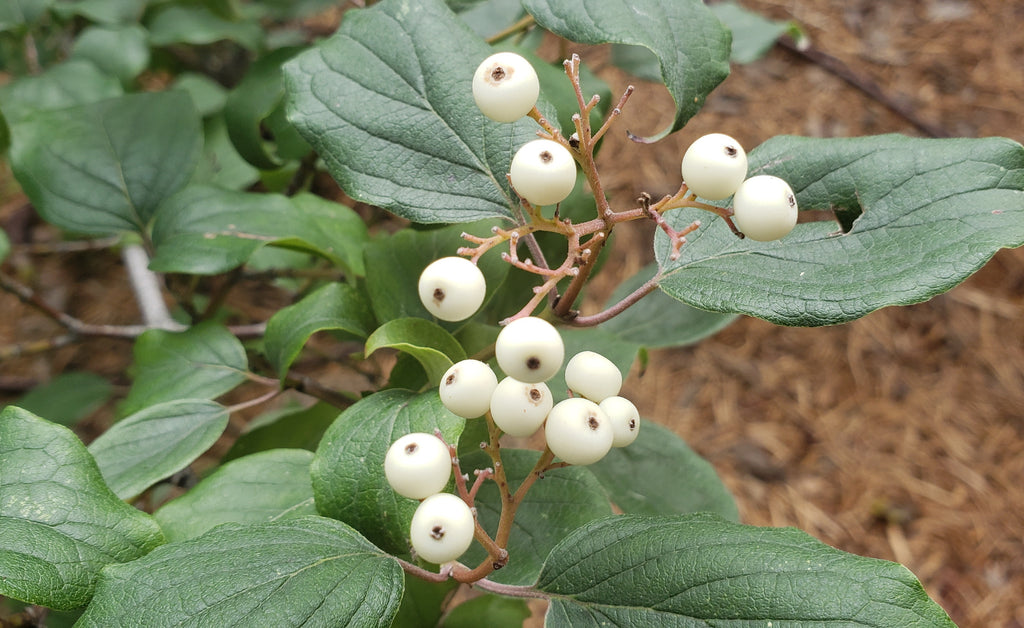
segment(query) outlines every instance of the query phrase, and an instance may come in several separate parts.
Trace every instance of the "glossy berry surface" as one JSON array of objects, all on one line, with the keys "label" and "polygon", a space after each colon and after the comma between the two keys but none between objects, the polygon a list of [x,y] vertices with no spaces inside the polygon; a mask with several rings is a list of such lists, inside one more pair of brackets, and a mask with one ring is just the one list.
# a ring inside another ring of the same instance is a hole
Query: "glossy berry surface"
[{"label": "glossy berry surface", "polygon": [[792,231],[797,222],[798,210],[796,198],[788,183],[777,177],[769,175],[759,175],[744,181],[733,199],[733,219],[736,226],[746,237],[758,241],[771,241],[780,239]]},{"label": "glossy berry surface", "polygon": [[422,499],[443,491],[450,477],[452,466],[450,451],[446,445],[434,435],[425,433],[410,433],[393,442],[386,455],[384,465],[386,478],[391,487],[400,495],[414,499]]},{"label": "glossy berry surface", "polygon": [[496,339],[495,354],[499,366],[506,375],[524,383],[537,383],[546,381],[556,374],[561,367],[564,359],[564,344],[560,334],[549,322],[536,317],[525,317],[513,321],[503,328]]},{"label": "glossy berry surface", "polygon": [[510,52],[500,52],[486,58],[478,67],[474,74],[472,86],[472,92],[477,106],[485,116],[495,121],[506,123],[515,121],[526,115],[535,105],[539,95],[540,87],[538,77],[532,65],[520,55]]},{"label": "glossy berry surface", "polygon": [[500,429],[511,436],[523,437],[530,436],[540,428],[554,404],[552,395],[547,385],[543,383],[528,384],[507,376],[497,385],[492,396],[490,406],[491,417]]},{"label": "glossy berry surface", "polygon": [[614,435],[612,445],[614,447],[624,447],[635,441],[639,433],[640,421],[639,412],[632,402],[620,396],[611,396],[600,402],[599,406],[609,418]]},{"label": "glossy berry surface", "polygon": [[739,142],[727,135],[719,133],[713,133],[698,138],[686,151],[681,163],[681,172],[683,180],[694,194],[708,200],[720,200],[734,194],[746,177],[748,164],[746,154]]},{"label": "glossy berry surface", "polygon": [[561,202],[572,192],[576,181],[576,163],[569,150],[555,141],[544,139],[536,139],[522,146],[513,157],[510,168],[510,179],[515,191],[533,205],[551,205]]},{"label": "glossy berry surface", "polygon": [[420,558],[433,563],[442,564],[458,559],[471,545],[474,533],[474,519],[471,509],[461,498],[449,493],[438,493],[427,498],[417,507],[410,525],[410,541],[415,552]]},{"label": "glossy berry surface", "polygon": [[599,403],[605,398],[618,395],[622,384],[622,375],[618,368],[606,357],[592,351],[583,351],[573,356],[566,365],[564,375],[567,386],[575,393],[593,401]]},{"label": "glossy berry surface", "polygon": [[418,284],[418,291],[420,299],[425,308],[434,316],[444,321],[458,321],[466,319],[473,315],[483,303],[486,292],[486,281],[480,269],[472,262],[464,258],[451,256],[435,260],[422,271]]},{"label": "glossy berry surface", "polygon": [[589,465],[602,459],[612,447],[614,435],[610,420],[598,404],[583,398],[570,398],[557,403],[549,414],[545,423],[545,437],[547,445],[556,456],[566,462],[576,465]]},{"label": "glossy berry surface", "polygon": [[442,402],[448,410],[461,417],[469,419],[480,417],[487,412],[490,406],[491,396],[497,384],[497,376],[487,364],[477,360],[467,359],[456,363],[443,374],[439,387],[439,394]]}]

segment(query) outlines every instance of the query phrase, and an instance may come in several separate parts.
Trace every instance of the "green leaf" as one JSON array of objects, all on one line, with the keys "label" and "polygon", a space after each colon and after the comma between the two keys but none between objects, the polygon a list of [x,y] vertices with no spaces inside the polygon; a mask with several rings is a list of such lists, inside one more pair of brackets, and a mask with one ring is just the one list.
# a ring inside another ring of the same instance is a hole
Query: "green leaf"
[{"label": "green leaf", "polygon": [[40,20],[53,3],[53,0],[8,0],[0,5],[0,32],[12,30],[20,30]]},{"label": "green leaf", "polygon": [[82,606],[91,599],[99,570],[106,564],[135,560],[164,541],[159,528],[150,516],[122,502],[105,485],[95,462],[79,439],[67,428],[46,421],[20,408],[8,407],[0,412],[0,595],[61,610]]},{"label": "green leaf", "polygon": [[223,115],[218,114],[203,120],[204,136],[204,148],[200,163],[189,184],[208,185],[230,190],[240,190],[248,188],[260,179],[260,172],[241,157],[237,152],[228,135]]},{"label": "green leaf", "polygon": [[432,386],[436,386],[445,372],[455,363],[466,358],[463,348],[454,337],[436,323],[418,318],[403,318],[389,321],[374,331],[366,341],[365,355],[369,355],[381,348],[392,348],[409,354],[421,364]]},{"label": "green leaf", "polygon": [[[366,270],[367,288],[376,318],[381,321],[412,317],[435,320],[422,304],[418,295],[418,280],[424,268],[438,258],[456,255],[458,249],[468,243],[461,236],[463,230],[475,234],[488,234],[494,221],[484,221],[464,228],[459,226],[424,231],[402,230],[387,238],[379,238],[369,243],[364,250],[364,262]],[[483,309],[501,290],[502,284],[509,272],[510,266],[495,255],[484,255],[477,264],[484,275],[487,288]],[[441,323],[446,329],[453,331],[465,323]]]},{"label": "green leaf", "polygon": [[227,427],[229,411],[221,405],[204,399],[177,399],[143,409],[115,424],[89,445],[89,451],[93,455],[106,482],[117,495],[123,499],[134,497],[153,484],[181,470],[214,444]]},{"label": "green leaf", "polygon": [[[257,168],[269,170],[281,167],[286,162],[274,147],[276,137],[267,138],[268,129],[267,122],[273,112],[282,107],[285,95],[282,77],[282,64],[300,52],[301,48],[290,47],[276,50],[254,62],[241,81],[230,93],[225,108],[225,118],[229,135],[235,146],[244,159]],[[285,133],[297,134],[293,127],[287,126],[282,129]],[[305,144],[305,153],[311,149]]]},{"label": "green leaf", "polygon": [[0,263],[6,258],[10,251],[10,243],[4,231],[0,228]]},{"label": "green leaf", "polygon": [[68,19],[76,15],[81,16],[92,22],[111,25],[134,23],[140,19],[148,0],[60,0],[53,8],[54,12],[63,18]]},{"label": "green leaf", "polygon": [[737,63],[744,64],[751,63],[764,56],[774,46],[776,41],[792,27],[788,21],[770,20],[753,11],[748,10],[731,1],[709,4],[710,9],[732,33],[731,60]]},{"label": "green leaf", "polygon": [[349,527],[335,521],[313,516],[258,525],[225,524],[198,538],[165,545],[143,559],[104,570],[94,600],[76,626],[83,628],[141,624],[153,628],[187,625],[198,626],[260,625],[280,627],[299,626],[388,626],[402,597],[403,573],[397,562],[377,549]]},{"label": "green leaf", "polygon": [[91,62],[84,59],[71,59],[48,68],[40,75],[18,77],[0,88],[0,107],[9,125],[13,126],[31,114],[40,111],[49,111],[92,103],[120,96],[124,92],[117,79],[104,73]]},{"label": "green leaf", "polygon": [[56,111],[37,113],[12,127],[11,164],[17,179],[43,218],[61,228],[91,234],[107,234],[127,230],[144,231],[158,205],[187,181],[198,159],[202,141],[198,116],[187,93],[173,91],[160,93],[142,93]]},{"label": "green leaf", "polygon": [[203,74],[191,72],[185,72],[178,75],[170,88],[187,92],[192,98],[198,112],[204,117],[212,116],[222,110],[227,100],[227,90],[217,82]]},{"label": "green leaf", "polygon": [[204,398],[213,399],[231,390],[246,380],[247,357],[241,342],[223,326],[212,322],[205,322],[183,332],[172,332],[161,330],[148,330],[137,339],[134,348],[134,384],[120,408],[122,415],[129,414],[158,403],[184,398]]},{"label": "green leaf", "polygon": [[642,46],[656,55],[660,61],[662,79],[676,104],[675,116],[671,125],[645,141],[655,141],[681,128],[702,107],[707,95],[729,74],[730,33],[700,0],[634,0],[628,3],[599,0],[523,0],[523,5],[542,27],[570,40],[586,44],[616,43]]},{"label": "green leaf", "polygon": [[279,412],[267,413],[258,417],[248,424],[245,432],[237,439],[223,459],[228,461],[250,454],[277,448],[299,448],[315,451],[326,430],[339,414],[339,408],[324,402],[319,402],[307,408],[297,410],[289,408]]},{"label": "green leaf", "polygon": [[[736,315],[704,311],[684,304],[657,289],[603,325],[603,329],[614,334],[619,339],[651,349],[683,346],[695,343],[718,332],[736,319]],[[657,271],[657,265],[653,264],[644,268],[633,277],[621,283],[604,307],[609,307],[617,303],[654,276]]]},{"label": "green leaf", "polygon": [[1008,139],[922,139],[890,135],[849,139],[774,138],[751,153],[751,174],[772,174],[787,180],[795,192],[801,209],[835,210],[843,223],[853,228],[842,234],[834,222],[801,223],[781,241],[765,243],[736,239],[720,220],[707,220],[709,214],[694,210],[670,212],[667,219],[677,228],[701,216],[706,225],[689,238],[678,261],[669,261],[667,237],[658,232],[654,251],[666,277],[660,285],[666,293],[698,308],[720,312],[742,312],[784,325],[811,326],[833,324],[856,319],[884,306],[918,303],[950,289],[984,265],[1001,248],[1024,244],[1024,147]]},{"label": "green leaf", "polygon": [[146,26],[150,32],[150,43],[155,46],[169,46],[175,44],[205,45],[224,40],[230,40],[253,52],[260,47],[263,37],[262,30],[257,22],[243,21],[231,21],[215,14],[205,7],[199,6],[185,6],[170,4],[158,9],[147,22]]},{"label": "green leaf", "polygon": [[[565,360],[566,364],[576,353],[584,351],[594,351],[608,358],[621,372],[625,381],[640,346],[633,342],[623,340],[601,326],[584,328],[559,328],[565,347]],[[546,383],[555,396],[556,401],[564,397],[568,388],[564,381],[564,367],[550,379]]]},{"label": "green leaf", "polygon": [[[733,497],[721,481],[713,467],[672,431],[649,420],[643,419],[637,441],[626,447],[612,449],[604,459],[588,467],[607,491],[611,501],[625,513],[651,515],[671,515],[712,512],[728,520],[739,521],[738,509]],[[673,481],[652,480],[665,473],[670,468]]]},{"label": "green leaf", "polygon": [[316,332],[327,330],[339,330],[360,338],[366,338],[375,324],[368,303],[360,291],[346,284],[331,283],[320,288],[296,303],[280,310],[269,319],[264,339],[264,348],[269,361],[283,378],[307,341]]},{"label": "green leaf", "polygon": [[505,598],[494,595],[484,595],[469,600],[455,607],[444,619],[440,625],[444,628],[476,628],[480,626],[486,626],[490,628],[521,628],[527,618],[532,614],[524,599]]},{"label": "green leaf", "polygon": [[317,254],[354,273],[362,269],[358,256],[367,237],[365,225],[355,212],[343,205],[305,194],[290,198],[282,195],[230,191],[202,185],[192,185],[164,203],[157,213],[153,229],[153,239],[157,250],[150,267],[157,271],[199,274],[217,274],[242,265],[260,247],[271,245]]},{"label": "green leaf", "polygon": [[906,568],[895,563],[848,554],[828,547],[799,530],[760,528],[726,522],[710,515],[654,517],[624,515],[598,520],[575,531],[551,552],[536,587],[552,596],[545,626],[724,626],[728,625],[847,626],[954,626],[944,611],[928,598],[920,584]]},{"label": "green leaf", "polygon": [[113,393],[112,384],[106,379],[91,372],[68,372],[59,375],[43,385],[37,387],[22,397],[15,405],[38,416],[44,416],[54,422],[70,426],[91,414],[110,399]]},{"label": "green leaf", "polygon": [[441,403],[436,390],[418,394],[406,390],[390,389],[366,397],[343,412],[325,434],[317,451],[311,469],[313,487],[317,508],[321,514],[344,521],[361,532],[376,545],[392,554],[409,554],[408,527],[418,502],[398,495],[389,486],[383,472],[384,459],[389,446],[402,435],[415,432],[431,433],[439,428],[446,442],[456,443],[466,421],[448,411]]},{"label": "green leaf", "polygon": [[405,590],[401,605],[391,624],[391,628],[421,628],[425,626],[438,626],[447,600],[459,585],[456,581],[450,579],[439,583],[426,581],[417,577],[407,576],[405,582]]},{"label": "green leaf", "polygon": [[524,15],[522,7],[517,3],[504,0],[446,0],[446,4],[477,34],[485,39],[497,34],[511,25]]},{"label": "green leaf", "polygon": [[309,471],[314,453],[299,449],[275,449],[237,459],[218,468],[184,495],[163,506],[153,514],[169,542],[194,538],[223,523],[256,524],[316,514]]},{"label": "green leaf", "polygon": [[[490,575],[489,579],[506,584],[525,585],[535,582],[547,555],[567,534],[590,521],[611,514],[612,510],[604,490],[586,467],[570,466],[545,472],[544,477],[533,485],[517,511],[508,546],[510,560],[506,566]],[[539,451],[502,448],[502,463],[514,492],[531,471],[541,455]],[[501,505],[497,484],[491,480],[483,484],[478,493],[476,504],[480,524],[493,536],[497,528]],[[490,458],[479,451],[460,458],[463,471],[472,475],[472,470],[491,466]],[[481,546],[475,543],[460,561],[473,567],[486,557],[486,553]]]},{"label": "green leaf", "polygon": [[72,48],[72,58],[83,58],[93,63],[104,72],[117,78],[123,84],[128,84],[148,66],[150,57],[146,30],[136,24],[116,27],[100,26],[87,27],[78,35]]},{"label": "green leaf", "polygon": [[352,198],[384,208],[418,223],[467,222],[488,217],[511,218],[511,208],[518,205],[505,177],[516,148],[535,137],[536,124],[528,118],[509,125],[487,120],[476,107],[471,94],[472,73],[492,50],[439,0],[423,0],[412,4],[401,0],[383,0],[369,9],[348,11],[337,34],[284,65],[289,119],[322,158],[331,174]]}]

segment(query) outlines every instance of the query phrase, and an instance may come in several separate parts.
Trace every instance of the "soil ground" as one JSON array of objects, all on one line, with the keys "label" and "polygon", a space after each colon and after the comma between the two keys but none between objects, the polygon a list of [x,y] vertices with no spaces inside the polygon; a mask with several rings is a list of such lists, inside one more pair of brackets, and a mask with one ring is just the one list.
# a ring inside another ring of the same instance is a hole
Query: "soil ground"
[{"label": "soil ground", "polygon": [[[736,496],[745,523],[798,527],[841,550],[905,563],[961,627],[1024,627],[1024,249],[1001,251],[983,270],[955,290],[914,307],[884,309],[845,326],[810,329],[780,328],[755,319],[742,319],[696,347],[653,352],[649,370],[629,377],[625,394],[640,401],[642,413],[670,426],[713,463]],[[742,4],[776,18],[797,20],[809,32],[814,47],[838,59],[927,122],[960,137],[1003,136],[1024,141],[1024,35],[1024,3],[1014,0],[912,0],[888,3],[829,0],[751,0]],[[686,129],[654,146],[636,146],[618,136],[609,139],[601,157],[614,200],[625,206],[643,190],[656,197],[678,184],[678,159],[689,142],[705,132],[725,131],[750,149],[773,135],[848,136],[893,132],[922,135],[913,124],[828,71],[792,52],[777,47],[764,60],[738,67]],[[0,220],[16,247],[5,269],[37,288],[48,302],[90,323],[129,324],[139,321],[117,256],[107,253],[36,255],[24,243],[54,235],[26,221],[25,200],[12,191],[8,174],[0,191]],[[24,388],[66,370],[91,370],[126,385],[131,346],[126,340],[93,340],[0,363],[0,404],[16,397]],[[0,292],[0,348],[61,334],[57,324]],[[642,134],[661,129],[670,118],[670,102],[662,87],[642,82],[623,115],[623,127]],[[649,253],[649,231],[623,229],[618,242],[619,268],[625,275],[640,267]],[[280,305],[263,291],[233,294],[231,305],[262,319]],[[603,62],[604,50],[586,51],[617,92],[627,79]]]}]

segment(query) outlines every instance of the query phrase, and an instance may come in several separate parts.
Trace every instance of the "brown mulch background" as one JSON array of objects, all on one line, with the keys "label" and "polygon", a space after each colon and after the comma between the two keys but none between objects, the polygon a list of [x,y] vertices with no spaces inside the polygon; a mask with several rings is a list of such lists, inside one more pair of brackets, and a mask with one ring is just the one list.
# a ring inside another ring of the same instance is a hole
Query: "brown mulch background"
[{"label": "brown mulch background", "polygon": [[[1024,249],[1000,252],[987,267],[963,285],[922,305],[882,310],[845,326],[810,329],[783,328],[745,318],[695,347],[653,352],[649,371],[629,378],[625,394],[640,402],[643,414],[671,426],[714,465],[737,497],[745,523],[798,527],[841,550],[904,562],[961,627],[1024,627]],[[742,3],[774,17],[795,19],[806,28],[815,47],[839,59],[928,122],[961,136],[1001,135],[1024,141],[1024,3],[1010,0],[917,0],[890,3],[828,0],[750,1]],[[686,129],[655,146],[637,146],[615,134],[600,156],[616,203],[625,207],[643,190],[655,196],[676,189],[680,155],[691,140],[708,131],[732,134],[750,149],[773,135],[849,136],[893,132],[921,135],[911,123],[828,72],[793,53],[777,48],[767,58],[735,70]],[[139,320],[118,259],[109,252],[38,256],[19,247],[5,269],[38,288],[47,301],[89,322],[127,324]],[[93,341],[0,363],[0,403],[15,397],[17,387],[68,370],[93,370],[124,383],[131,344],[116,340]],[[59,326],[0,292],[0,347],[59,334]],[[623,115],[622,127],[644,135],[663,128],[672,108],[663,87],[641,82]],[[649,254],[649,229],[623,229],[617,244],[624,274],[638,268]],[[0,176],[0,222],[17,243],[24,200],[12,194],[9,175]],[[606,65],[601,73],[620,91],[626,79]],[[600,66],[604,51],[595,50],[584,58]]]}]

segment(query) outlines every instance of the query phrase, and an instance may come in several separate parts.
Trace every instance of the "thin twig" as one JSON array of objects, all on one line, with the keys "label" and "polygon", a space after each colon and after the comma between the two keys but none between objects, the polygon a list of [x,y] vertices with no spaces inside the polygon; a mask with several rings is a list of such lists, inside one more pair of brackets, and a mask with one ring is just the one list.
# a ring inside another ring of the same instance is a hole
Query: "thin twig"
[{"label": "thin twig", "polygon": [[580,327],[587,327],[601,324],[620,314],[627,309],[655,290],[659,284],[660,276],[655,276],[621,300],[612,306],[597,314],[586,316],[577,316],[566,321],[570,325]]}]

